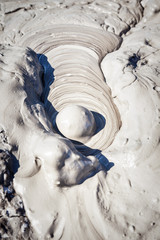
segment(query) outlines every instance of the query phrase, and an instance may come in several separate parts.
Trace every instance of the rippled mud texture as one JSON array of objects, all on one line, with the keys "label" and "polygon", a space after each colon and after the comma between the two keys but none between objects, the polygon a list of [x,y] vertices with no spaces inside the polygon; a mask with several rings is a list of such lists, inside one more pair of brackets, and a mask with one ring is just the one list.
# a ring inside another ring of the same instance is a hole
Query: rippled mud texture
[{"label": "rippled mud texture", "polygon": [[[45,103],[41,102],[41,98],[43,94],[43,85],[42,81],[43,69],[38,60],[37,54],[28,48],[26,49],[19,47],[1,46],[1,75],[3,76],[3,80],[1,83],[3,94],[10,99],[9,104],[7,100],[1,108],[1,112],[5,112],[5,117],[2,116],[1,121],[2,126],[4,126],[14,155],[18,160],[20,165],[16,174],[14,185],[18,193],[25,197],[24,202],[28,209],[26,210],[30,219],[34,218],[31,223],[43,238],[53,219],[47,215],[47,220],[44,216],[38,217],[38,223],[34,223],[37,217],[36,215],[42,206],[47,204],[48,193],[38,208],[35,206],[35,197],[33,197],[34,192],[39,198],[43,197],[39,193],[39,188],[43,186],[41,178],[46,185],[47,193],[61,191],[56,187],[63,187],[75,185],[83,183],[88,178],[92,176],[104,168],[104,166],[108,164],[108,160],[102,166],[100,158],[99,161],[94,155],[86,157],[76,150],[73,144],[67,139],[63,138],[52,131],[51,125],[47,118],[46,113],[48,109]],[[55,205],[50,210],[53,215],[55,209]],[[111,129],[108,123],[109,130],[113,132],[114,123]],[[110,45],[114,47],[114,44],[109,44],[107,42],[106,46]],[[34,182],[38,182],[38,185],[34,186]],[[108,115],[108,122],[111,121]],[[107,40],[109,35],[105,35]],[[13,54],[17,57],[12,58]],[[94,48],[97,48],[97,42]],[[12,121],[13,117],[16,121]],[[49,201],[53,201],[52,197]]]},{"label": "rippled mud texture", "polygon": [[[15,174],[13,190],[23,198],[25,219],[18,216],[23,223],[27,222],[27,231],[22,231],[21,239],[27,236],[33,239],[158,239],[160,229],[159,222],[160,214],[159,203],[160,199],[159,186],[159,157],[160,153],[159,138],[160,131],[159,110],[160,103],[159,94],[159,24],[160,18],[159,13],[160,7],[158,1],[125,1],[122,3],[118,1],[81,1],[76,3],[71,1],[41,2],[30,3],[23,1],[19,3],[7,2],[1,3],[1,13],[0,17],[1,35],[1,92],[0,121],[2,128],[1,147],[5,154],[7,150],[14,158],[14,170],[11,177]],[[57,114],[70,103],[83,106],[93,113],[97,125],[102,125],[83,145],[68,140],[56,134],[57,130],[56,122]],[[5,218],[11,224],[7,203],[2,212],[1,219]],[[1,195],[7,201],[5,182],[2,181]],[[12,228],[7,228],[2,234],[10,233]],[[109,170],[108,160],[115,166]],[[15,236],[19,237],[18,232],[14,231]],[[29,220],[34,230],[34,235]],[[6,171],[6,177],[10,173]]]},{"label": "rippled mud texture", "polygon": [[[35,53],[30,49],[25,49],[13,47],[2,47],[1,50],[2,55],[1,60],[1,74],[4,80],[0,85],[4,95],[10,94],[10,104],[6,101],[1,108],[1,112],[5,112],[5,119],[2,115],[1,123],[5,128],[10,143],[15,156],[19,161],[19,167],[17,175],[21,177],[32,177],[40,171],[44,171],[47,178],[49,178],[49,184],[53,187],[58,182],[59,185],[71,185],[82,183],[87,178],[87,174],[91,174],[92,172],[100,170],[101,168],[99,161],[93,156],[87,158],[78,152],[70,141],[59,136],[53,133],[49,122],[46,116],[43,104],[40,99],[43,91],[41,79],[42,73],[42,68]],[[12,59],[13,54],[16,54],[18,51],[17,58]],[[12,121],[13,117],[16,121]],[[17,102],[17,96],[19,97]],[[11,77],[12,81],[9,80]]]},{"label": "rippled mud texture", "polygon": [[[97,128],[102,126],[100,125],[104,118],[106,122],[103,127],[102,131],[99,131],[90,138],[88,140],[85,145],[91,148],[102,150],[111,144],[121,125],[120,117],[117,109],[112,100],[110,91],[107,85],[104,81],[103,75],[100,69],[99,65],[104,55],[118,48],[121,42],[121,39],[113,34],[90,27],[78,26],[59,25],[54,28],[47,27],[44,36],[43,45],[37,41],[31,41],[31,45],[37,52],[41,52],[47,56],[49,62],[55,69],[54,73],[55,77],[54,82],[50,85],[50,89],[46,106],[47,111],[50,116],[54,126],[54,124],[56,117],[56,113],[62,110],[66,105],[73,104],[80,105],[101,116],[97,121]],[[34,32],[32,36],[26,37],[28,42],[29,40],[34,38]],[[23,38],[21,43],[25,46],[27,41]],[[55,32],[52,37],[49,38],[51,30]],[[51,50],[48,45],[53,46]],[[37,36],[40,34],[37,29]],[[43,58],[39,60],[43,62]],[[99,37],[97,40],[97,33]],[[70,130],[74,132],[74,129]],[[72,62],[74,58],[74,63]]]}]

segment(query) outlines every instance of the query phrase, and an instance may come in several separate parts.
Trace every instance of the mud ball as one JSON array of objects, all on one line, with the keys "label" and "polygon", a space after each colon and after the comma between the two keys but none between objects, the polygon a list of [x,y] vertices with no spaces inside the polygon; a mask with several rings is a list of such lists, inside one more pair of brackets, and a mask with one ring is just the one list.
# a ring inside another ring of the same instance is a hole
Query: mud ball
[{"label": "mud ball", "polygon": [[94,117],[91,111],[90,111],[84,107],[77,105],[69,105],[62,109],[58,114],[56,118],[56,122],[58,130],[67,138],[83,143],[87,142],[91,136],[95,133],[96,126]]}]

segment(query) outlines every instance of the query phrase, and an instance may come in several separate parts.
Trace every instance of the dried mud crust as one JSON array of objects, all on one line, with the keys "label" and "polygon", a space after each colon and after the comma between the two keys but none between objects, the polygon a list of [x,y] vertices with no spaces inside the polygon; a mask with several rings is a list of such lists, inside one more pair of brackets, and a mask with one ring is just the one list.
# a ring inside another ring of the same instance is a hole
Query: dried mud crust
[{"label": "dried mud crust", "polygon": [[11,154],[6,151],[0,149],[0,239],[21,239],[19,240],[28,239],[35,239],[33,232],[33,230],[27,217],[26,216],[22,200],[20,196],[16,194],[13,186],[13,182],[14,174],[12,168],[12,167],[14,160]]}]

